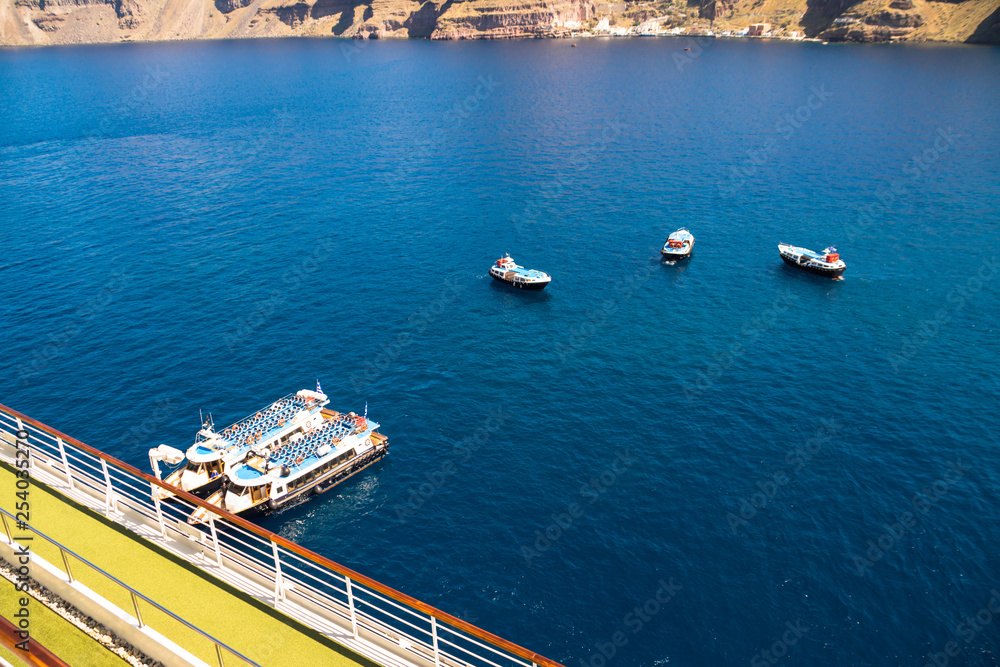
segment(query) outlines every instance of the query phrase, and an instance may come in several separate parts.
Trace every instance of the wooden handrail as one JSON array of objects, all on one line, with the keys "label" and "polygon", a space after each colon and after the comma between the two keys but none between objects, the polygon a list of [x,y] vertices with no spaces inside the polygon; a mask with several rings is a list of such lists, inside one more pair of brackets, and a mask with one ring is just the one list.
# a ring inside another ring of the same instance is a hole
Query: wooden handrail
[{"label": "wooden handrail", "polygon": [[[26,640],[20,639],[20,630],[7,618],[0,616],[0,645],[9,650],[12,654],[26,665],[33,667],[72,667],[42,645],[35,639],[30,637]],[[18,643],[27,641],[27,651],[17,648]]]},{"label": "wooden handrail", "polygon": [[470,635],[542,667],[565,667],[560,664],[458,618],[331,560],[285,538],[205,501],[88,445],[16,410],[0,404],[1,410],[51,435],[76,446],[115,467],[171,492],[193,504],[203,508],[233,524],[270,541],[307,560],[364,585],[404,605],[433,617]]}]

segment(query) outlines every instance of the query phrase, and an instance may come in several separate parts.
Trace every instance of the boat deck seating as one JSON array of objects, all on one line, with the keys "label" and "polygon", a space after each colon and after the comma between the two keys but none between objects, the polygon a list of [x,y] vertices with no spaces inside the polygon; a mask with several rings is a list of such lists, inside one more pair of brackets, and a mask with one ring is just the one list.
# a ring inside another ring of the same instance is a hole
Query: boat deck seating
[{"label": "boat deck seating", "polygon": [[825,261],[826,253],[820,253],[807,249],[790,246],[784,251],[792,255],[799,254],[800,258],[803,257],[821,261]]},{"label": "boat deck seating", "polygon": [[279,465],[294,466],[301,456],[303,464],[307,459],[316,458],[316,451],[325,444],[330,444],[332,449],[345,437],[356,431],[357,427],[355,422],[347,419],[339,419],[327,422],[320,428],[312,432],[304,438],[296,442],[290,442],[272,454],[272,459]]},{"label": "boat deck seating", "polygon": [[300,397],[293,395],[279,400],[257,413],[224,429],[220,434],[231,443],[238,445],[252,444],[266,439],[276,431],[284,428],[300,410],[316,405],[315,401],[307,401]]},{"label": "boat deck seating", "polygon": [[518,267],[513,269],[508,269],[504,276],[505,279],[509,280],[531,278],[539,278],[543,276],[543,273],[535,269],[527,269],[522,267]]}]

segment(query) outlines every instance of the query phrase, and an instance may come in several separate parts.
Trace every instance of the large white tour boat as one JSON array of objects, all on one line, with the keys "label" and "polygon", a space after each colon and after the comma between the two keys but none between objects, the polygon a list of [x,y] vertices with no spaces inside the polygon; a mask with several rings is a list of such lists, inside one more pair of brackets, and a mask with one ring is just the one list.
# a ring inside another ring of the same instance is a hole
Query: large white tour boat
[{"label": "large white tour boat", "polygon": [[[388,438],[376,432],[378,424],[352,412],[346,414],[322,409],[319,420],[280,439],[271,439],[251,447],[248,456],[229,473],[224,484],[207,498],[208,503],[245,518],[257,517],[304,502],[312,496],[326,491],[385,456],[388,451]],[[208,520],[210,512],[199,506],[189,518],[189,523],[198,524]]]},{"label": "large white tour boat", "polygon": [[[294,435],[315,427],[323,418],[320,412],[329,402],[325,394],[308,390],[281,398],[265,408],[217,432],[209,418],[197,433],[195,443],[186,451],[186,457],[176,450],[162,445],[149,453],[154,473],[160,477],[158,461],[174,453],[173,458],[183,462],[182,466],[167,475],[163,481],[203,499],[221,488],[234,469],[246,459],[253,447],[268,448],[290,440]],[[171,499],[175,494],[155,486],[154,492],[160,500]]]}]

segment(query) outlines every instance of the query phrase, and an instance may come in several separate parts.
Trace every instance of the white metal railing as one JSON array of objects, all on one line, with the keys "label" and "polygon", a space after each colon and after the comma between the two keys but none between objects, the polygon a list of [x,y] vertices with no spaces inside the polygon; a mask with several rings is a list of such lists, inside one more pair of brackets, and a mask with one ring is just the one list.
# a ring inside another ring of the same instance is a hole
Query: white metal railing
[{"label": "white metal railing", "polygon": [[[15,436],[22,431],[31,452],[33,468],[42,463],[62,473],[70,490],[79,489],[103,501],[105,515],[113,519],[124,508],[145,516],[163,538],[196,536],[220,569],[249,570],[265,583],[271,593],[270,604],[276,608],[293,597],[301,605],[310,605],[342,619],[357,640],[364,632],[401,647],[414,663],[453,667],[562,667],[560,664],[503,639],[334,562],[280,536],[218,508],[10,408],[0,405],[0,430]],[[191,512],[199,506],[211,511],[207,532],[186,524]],[[170,501],[160,501],[152,492],[156,485],[177,495]],[[310,626],[310,616],[305,614],[295,619]],[[218,576],[211,568],[203,567],[209,573]]]},{"label": "white metal railing", "polygon": [[[14,514],[0,507],[0,517],[8,544],[16,550],[14,538],[11,531],[11,524],[16,525],[19,531],[30,533],[58,549],[62,560],[64,573],[71,586],[80,575],[74,576],[70,563],[70,557],[115,584],[129,593],[135,615],[136,623],[140,629],[150,624],[144,621],[140,607],[140,601],[144,602],[168,616],[210,642],[214,647],[219,667],[225,667],[224,656],[227,652],[251,667],[263,667],[236,650],[136,590],[68,548],[25,522],[17,520]],[[165,637],[167,632],[160,632]]]}]

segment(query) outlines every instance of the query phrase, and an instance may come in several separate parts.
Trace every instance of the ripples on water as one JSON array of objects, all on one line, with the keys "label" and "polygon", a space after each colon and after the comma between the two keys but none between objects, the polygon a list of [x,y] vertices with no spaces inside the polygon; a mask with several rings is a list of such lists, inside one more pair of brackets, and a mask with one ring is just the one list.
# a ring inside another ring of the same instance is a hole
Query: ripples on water
[{"label": "ripples on water", "polygon": [[[621,629],[629,640],[610,661],[617,665],[750,663],[797,622],[809,628],[781,664],[921,664],[956,639],[963,664],[996,664],[996,620],[967,643],[954,632],[1000,585],[998,565],[997,366],[997,208],[1000,159],[996,120],[1000,51],[993,48],[857,47],[716,41],[680,72],[673,63],[685,40],[661,40],[465,44],[373,43],[348,63],[336,41],[302,40],[9,50],[0,54],[0,239],[4,243],[3,401],[143,468],[149,446],[190,442],[200,407],[226,423],[319,378],[337,408],[368,409],[392,440],[393,456],[334,493],[269,519],[266,526],[380,580],[567,664],[588,661]],[[862,577],[853,561],[958,460],[969,468]],[[779,263],[778,240],[819,248],[835,243],[850,267],[842,284],[801,274]],[[485,277],[489,263],[504,252],[555,277],[543,294],[512,293]],[[655,253],[667,234],[683,224],[699,239],[690,262],[663,266]],[[628,615],[672,578],[683,588],[635,633]],[[815,86],[832,95],[789,135],[778,124],[808,103]],[[774,496],[734,532],[727,519],[761,491]],[[452,111],[475,91],[480,75],[499,82],[468,114]],[[629,449],[640,460],[606,476],[619,449]],[[552,522],[575,503],[581,515],[557,531]],[[939,129],[959,135],[932,152]],[[934,160],[914,175],[914,155]]]}]

